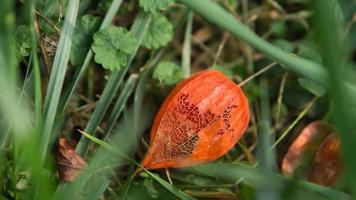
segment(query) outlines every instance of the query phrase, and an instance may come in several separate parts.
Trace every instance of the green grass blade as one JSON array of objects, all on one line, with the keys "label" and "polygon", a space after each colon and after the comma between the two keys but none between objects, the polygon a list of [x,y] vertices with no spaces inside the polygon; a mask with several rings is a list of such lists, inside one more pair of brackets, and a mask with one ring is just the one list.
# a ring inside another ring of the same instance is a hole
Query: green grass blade
[{"label": "green grass blade", "polygon": [[45,159],[50,141],[53,127],[57,111],[59,100],[60,98],[68,62],[71,45],[72,38],[77,17],[77,13],[79,8],[79,0],[71,0],[68,5],[65,16],[64,24],[60,36],[57,49],[54,60],[51,74],[46,95],[44,109],[44,119],[42,140],[41,142],[40,149],[42,161]]},{"label": "green grass blade", "polygon": [[314,104],[318,99],[317,97],[314,97],[306,106],[295,119],[286,129],[273,144],[270,149],[271,150],[275,148],[290,132],[301,120],[308,112],[312,107]]},{"label": "green grass blade", "polygon": [[[93,56],[94,55],[92,50],[90,49],[87,54],[84,61],[83,65],[78,69],[76,70],[75,74],[74,74],[71,82],[64,92],[63,98],[61,98],[59,106],[59,112],[63,113],[69,101],[69,100],[73,93],[82,75],[83,75],[91,61]],[[122,0],[114,0],[111,4],[111,5],[99,29],[100,30],[105,28],[111,25],[111,23],[115,17],[117,12],[122,4]]]},{"label": "green grass blade", "polygon": [[[1,171],[3,167],[7,167],[7,173],[0,176],[11,176],[3,179],[5,182],[12,178],[15,185],[18,180],[18,174],[23,170],[28,171],[31,175],[30,183],[31,187],[26,191],[29,199],[43,199],[50,198],[51,194],[51,183],[43,172],[40,163],[40,154],[38,146],[40,135],[34,129],[32,122],[31,115],[32,111],[26,98],[22,98],[23,90],[19,97],[16,85],[16,72],[18,68],[15,64],[14,46],[12,46],[15,21],[14,20],[14,1],[0,1],[0,33],[1,40],[0,45],[0,113],[2,123],[6,124],[5,128],[9,128],[11,134],[9,137],[11,140],[12,146],[3,143],[0,149],[0,160],[8,162],[6,166],[1,161]],[[14,199],[20,199],[22,191],[16,190],[16,184],[13,190],[7,188],[5,183],[0,190],[10,190],[4,192],[12,192]],[[42,193],[35,195],[40,188],[43,189]],[[28,5],[27,10],[33,7]],[[5,152],[6,148],[6,157],[3,157]],[[9,173],[9,169],[14,170]],[[27,82],[25,81],[23,88]],[[3,183],[1,179],[1,184]]]},{"label": "green grass blade", "polygon": [[268,91],[268,84],[266,79],[261,79],[260,86],[260,93],[261,99],[260,103],[261,111],[261,119],[259,123],[259,127],[258,136],[259,139],[258,144],[258,152],[257,156],[259,163],[257,167],[267,178],[264,180],[270,180],[265,182],[259,187],[257,187],[256,195],[256,199],[265,200],[276,200],[280,199],[279,191],[275,183],[277,183],[273,178],[273,174],[276,170],[275,155],[274,151],[270,151],[272,143],[272,134],[270,126],[271,126],[270,111],[270,105]]},{"label": "green grass blade", "polygon": [[[356,85],[356,74],[350,63],[348,63],[346,56],[350,54],[345,41],[343,41],[342,26],[336,15],[334,7],[339,2],[334,0],[325,2],[320,0],[314,0],[314,10],[316,15],[317,36],[320,40],[323,60],[328,69],[330,77],[330,86],[329,91],[332,104],[332,116],[335,120],[340,139],[346,179],[353,193],[353,198],[356,198],[356,161],[354,158],[354,154],[356,143],[356,133],[355,135],[356,126],[355,122],[356,116],[356,109],[355,98],[350,97],[350,94],[355,95],[355,91],[350,90],[350,87],[344,84],[344,81],[352,83],[354,88]],[[332,32],[329,28],[332,27]]]},{"label": "green grass blade", "polygon": [[144,169],[147,173],[159,183],[165,188],[173,194],[179,198],[183,200],[193,200],[196,199],[192,197],[186,193],[178,189],[163,179],[147,170]]},{"label": "green grass blade", "polygon": [[210,0],[177,0],[180,2],[191,8],[193,10],[209,21],[232,33],[235,36],[243,40],[249,44],[278,62],[284,64],[283,66],[288,69],[302,76],[314,81],[322,86],[327,87],[328,83],[328,76],[326,70],[322,66],[318,64],[302,58],[290,55],[279,48],[271,44],[260,37],[253,32],[246,26],[239,21],[232,15],[221,7],[216,3]]},{"label": "green grass blade", "polygon": [[[110,76],[108,82],[105,87],[102,95],[98,102],[98,103],[85,129],[85,132],[95,133],[96,128],[99,124],[117,91],[122,82],[123,79],[132,61],[133,60],[141,42],[144,34],[147,28],[151,18],[149,13],[140,12],[136,18],[131,30],[136,37],[138,41],[135,52],[130,56],[128,64],[122,70],[118,71],[114,71]],[[87,153],[88,146],[89,144],[89,140],[85,138],[82,138],[77,146],[77,150],[84,158]]]},{"label": "green grass blade", "polygon": [[132,93],[138,78],[138,76],[134,74],[130,76],[120,94],[113,108],[110,116],[108,120],[108,124],[106,129],[105,131],[106,135],[105,138],[107,138],[109,137],[111,132],[115,125],[117,120],[121,114],[126,104],[128,98],[131,94]]},{"label": "green grass blade", "polygon": [[163,179],[147,170],[134,160],[132,159],[119,149],[114,147],[107,143],[89,134],[82,131],[80,131],[83,135],[98,144],[99,144],[109,150],[123,157],[133,163],[137,166],[141,168],[146,172],[154,179],[169,191],[171,192],[179,198],[183,200],[193,200],[195,199],[184,192],[176,188]]},{"label": "green grass blade", "polygon": [[193,173],[197,175],[203,175],[220,179],[233,183],[242,178],[249,183],[253,184],[256,187],[260,187],[269,182],[274,181],[277,187],[281,189],[286,188],[287,185],[293,184],[298,190],[311,192],[325,199],[351,200],[351,198],[348,194],[335,190],[315,184],[309,182],[296,180],[292,178],[283,176],[278,174],[273,174],[272,179],[270,177],[266,177],[264,173],[254,167],[241,164],[207,164],[185,169],[181,169],[181,171],[189,173]]},{"label": "green grass blade", "polygon": [[36,131],[40,132],[42,123],[42,101],[41,80],[40,67],[39,65],[37,53],[37,41],[35,29],[34,25],[35,5],[36,0],[29,0],[31,1],[26,1],[26,10],[28,18],[28,23],[31,35],[31,62],[33,67],[34,81],[34,94],[35,116]]},{"label": "green grass blade", "polygon": [[141,76],[136,89],[134,99],[134,124],[133,122],[134,136],[135,140],[137,140],[139,130],[140,116],[142,106],[144,97],[145,95],[145,87],[149,77],[152,73],[154,68],[157,64],[163,54],[164,50],[159,50],[154,56],[152,60],[148,62],[148,63]]}]

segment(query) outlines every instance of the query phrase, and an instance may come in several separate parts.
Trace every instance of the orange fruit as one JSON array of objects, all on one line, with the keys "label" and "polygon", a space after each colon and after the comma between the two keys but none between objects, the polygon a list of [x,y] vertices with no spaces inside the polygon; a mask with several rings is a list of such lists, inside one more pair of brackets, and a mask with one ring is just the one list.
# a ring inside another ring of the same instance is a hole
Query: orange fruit
[{"label": "orange fruit", "polygon": [[166,99],[160,109],[155,119],[150,135],[150,145],[142,164],[144,168],[151,169],[174,167],[184,167],[207,162],[215,160],[223,155],[237,143],[244,133],[249,123],[250,114],[248,102],[241,88],[220,72],[213,70],[207,70],[196,74],[180,82]]}]

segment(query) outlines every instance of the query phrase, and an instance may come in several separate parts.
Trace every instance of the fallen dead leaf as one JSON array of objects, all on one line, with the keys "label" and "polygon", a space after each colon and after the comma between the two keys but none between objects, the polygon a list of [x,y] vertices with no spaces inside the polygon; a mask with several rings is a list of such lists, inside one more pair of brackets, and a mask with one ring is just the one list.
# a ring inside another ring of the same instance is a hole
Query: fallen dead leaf
[{"label": "fallen dead leaf", "polygon": [[292,176],[290,175],[294,175],[297,168],[302,166],[304,163],[308,163],[312,159],[314,154],[320,145],[323,141],[328,135],[328,134],[332,133],[334,129],[333,126],[325,122],[319,121],[314,121],[305,127],[299,135],[292,144],[284,157],[282,161],[281,170],[282,174]]},{"label": "fallen dead leaf", "polygon": [[60,138],[59,140],[57,154],[57,159],[59,175],[59,179],[63,181],[73,182],[78,175],[84,168],[87,165],[83,158],[77,153],[75,152],[76,146],[77,144],[73,141],[68,140],[64,138]]},{"label": "fallen dead leaf", "polygon": [[308,181],[309,181],[325,186],[331,186],[335,184],[339,177],[342,171],[340,148],[340,142],[336,133],[332,133],[325,139],[318,149],[315,155],[311,170],[309,172],[307,177]]}]

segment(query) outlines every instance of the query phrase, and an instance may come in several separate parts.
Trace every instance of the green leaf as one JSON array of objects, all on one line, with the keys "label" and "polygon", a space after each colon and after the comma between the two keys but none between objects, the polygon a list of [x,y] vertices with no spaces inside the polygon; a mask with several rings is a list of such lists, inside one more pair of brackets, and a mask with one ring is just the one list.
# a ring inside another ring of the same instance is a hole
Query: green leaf
[{"label": "green leaf", "polygon": [[301,86],[313,94],[320,97],[324,96],[326,93],[326,89],[315,82],[311,80],[302,78],[299,78],[298,81]]},{"label": "green leaf", "polygon": [[102,30],[98,32],[94,35],[94,42],[92,48],[95,53],[95,61],[100,64],[102,64],[105,69],[118,70],[122,68],[123,66],[127,64],[128,60],[128,55],[132,54],[135,50],[135,45],[137,42],[134,35],[130,32],[124,28],[111,26]]},{"label": "green leaf", "polygon": [[165,10],[168,6],[174,2],[174,0],[140,0],[139,3],[142,8],[147,12],[151,12],[155,13],[161,10]]},{"label": "green leaf", "polygon": [[94,33],[98,30],[100,24],[101,18],[90,15],[84,15],[78,22],[74,32],[72,46],[70,56],[71,63],[74,65],[78,65],[83,63],[87,53],[92,43]]},{"label": "green leaf", "polygon": [[166,61],[159,63],[157,67],[155,69],[153,73],[153,77],[158,80],[159,80],[160,84],[165,85],[173,85],[177,83],[184,78],[184,75],[181,67],[180,67],[176,64],[172,62]]},{"label": "green leaf", "polygon": [[31,47],[31,40],[30,29],[25,25],[21,25],[17,27],[15,31],[15,41],[14,46],[15,44],[15,50],[16,58],[17,62],[19,62],[25,57],[30,55]]},{"label": "green leaf", "polygon": [[149,49],[156,49],[160,47],[164,46],[172,39],[173,35],[173,26],[164,15],[158,14],[157,13],[152,19],[151,23],[143,40],[142,43],[143,46]]}]

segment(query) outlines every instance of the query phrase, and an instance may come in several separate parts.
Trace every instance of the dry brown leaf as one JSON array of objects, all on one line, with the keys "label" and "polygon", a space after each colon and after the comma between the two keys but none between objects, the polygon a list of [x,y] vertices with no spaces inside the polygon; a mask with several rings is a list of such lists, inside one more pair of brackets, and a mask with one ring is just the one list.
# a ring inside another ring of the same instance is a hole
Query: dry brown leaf
[{"label": "dry brown leaf", "polygon": [[87,165],[83,158],[77,153],[75,151],[76,147],[76,143],[73,141],[68,140],[64,138],[60,138],[59,140],[57,154],[57,159],[59,175],[59,179],[63,181],[73,182],[83,168]]},{"label": "dry brown leaf", "polygon": [[312,167],[307,177],[308,180],[315,183],[326,186],[331,186],[335,184],[339,177],[342,171],[340,148],[340,142],[338,137],[334,132],[325,139],[318,149],[315,155]]},{"label": "dry brown leaf", "polygon": [[296,169],[299,167],[314,154],[320,145],[327,136],[329,134],[333,132],[333,126],[327,123],[320,121],[314,121],[305,127],[290,147],[283,159],[281,167],[281,172],[285,175],[293,175]]}]

